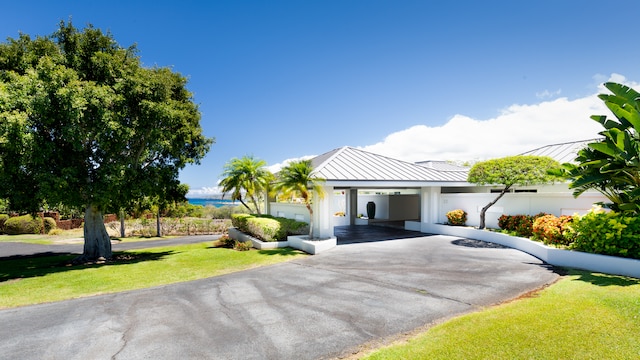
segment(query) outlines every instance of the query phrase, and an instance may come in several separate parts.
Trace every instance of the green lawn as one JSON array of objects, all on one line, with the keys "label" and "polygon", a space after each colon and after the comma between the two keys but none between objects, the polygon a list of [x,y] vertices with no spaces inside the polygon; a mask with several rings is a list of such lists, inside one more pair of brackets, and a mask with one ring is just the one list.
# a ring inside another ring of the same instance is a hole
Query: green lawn
[{"label": "green lawn", "polygon": [[295,259],[306,256],[304,253],[288,248],[273,250],[254,250],[242,252],[229,249],[211,247],[211,243],[155,248],[114,253],[118,261],[102,264],[75,266],[66,265],[75,255],[24,258],[0,261],[0,308],[12,307],[143,288],[204,278]]},{"label": "green lawn", "polygon": [[67,230],[58,235],[25,234],[17,235],[0,235],[0,242],[20,242],[40,244],[53,244],[57,242],[62,242],[74,239],[79,239],[83,237],[83,229],[79,229]]},{"label": "green lawn", "polygon": [[378,350],[364,359],[640,359],[640,279],[585,272],[571,271],[569,275],[530,298],[522,299],[474,313],[462,316],[436,326],[404,343]]}]

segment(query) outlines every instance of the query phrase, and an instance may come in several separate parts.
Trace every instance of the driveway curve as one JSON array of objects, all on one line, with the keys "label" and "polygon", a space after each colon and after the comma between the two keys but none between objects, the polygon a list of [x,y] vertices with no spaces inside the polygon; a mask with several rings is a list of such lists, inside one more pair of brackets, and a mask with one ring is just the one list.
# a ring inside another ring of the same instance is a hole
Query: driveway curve
[{"label": "driveway curve", "polygon": [[320,359],[345,356],[356,352],[367,343],[383,341],[440,320],[502,302],[555,281],[558,275],[538,259],[519,251],[472,240],[437,235],[376,242],[344,244],[324,253],[303,259],[207,279],[147,289],[0,311],[0,359],[185,359]]}]

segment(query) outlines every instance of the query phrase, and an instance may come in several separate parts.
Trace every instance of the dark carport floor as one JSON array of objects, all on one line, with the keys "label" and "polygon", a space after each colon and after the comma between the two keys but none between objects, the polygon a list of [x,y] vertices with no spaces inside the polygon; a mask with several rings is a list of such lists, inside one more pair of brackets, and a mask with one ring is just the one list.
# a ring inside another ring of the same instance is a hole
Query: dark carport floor
[{"label": "dark carport floor", "polygon": [[348,226],[338,226],[334,227],[334,234],[337,238],[337,245],[346,244],[381,241],[388,240],[393,240],[407,238],[423,237],[429,235],[421,232],[407,230],[395,227],[374,225],[350,225]]}]

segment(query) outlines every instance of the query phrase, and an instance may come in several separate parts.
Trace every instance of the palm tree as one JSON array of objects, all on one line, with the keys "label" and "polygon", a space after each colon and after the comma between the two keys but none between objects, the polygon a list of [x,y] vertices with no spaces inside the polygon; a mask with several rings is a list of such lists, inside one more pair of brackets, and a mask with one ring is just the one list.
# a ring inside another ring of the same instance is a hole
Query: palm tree
[{"label": "palm tree", "polygon": [[258,214],[261,214],[258,199],[261,193],[266,191],[274,177],[272,173],[265,168],[267,162],[257,159],[252,156],[245,156],[239,159],[235,157],[225,164],[224,169],[223,178],[219,184],[222,188],[223,198],[226,193],[231,192],[231,199],[240,201],[249,211],[253,210],[244,202],[243,195],[251,200]]},{"label": "palm tree", "polygon": [[276,189],[286,193],[298,196],[302,198],[310,216],[309,231],[309,238],[313,240],[313,210],[311,206],[312,196],[311,192],[315,192],[321,199],[324,195],[324,191],[321,184],[324,180],[312,174],[313,170],[312,165],[310,160],[301,160],[291,162],[286,166],[282,168],[278,174],[278,180],[276,184]]}]

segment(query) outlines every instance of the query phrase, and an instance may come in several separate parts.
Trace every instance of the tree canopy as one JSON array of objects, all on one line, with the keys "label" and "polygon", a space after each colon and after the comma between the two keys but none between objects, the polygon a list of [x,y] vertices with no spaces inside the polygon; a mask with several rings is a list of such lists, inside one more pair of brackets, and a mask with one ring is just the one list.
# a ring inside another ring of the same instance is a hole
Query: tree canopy
[{"label": "tree canopy", "polygon": [[474,165],[469,172],[467,181],[471,183],[483,185],[502,185],[503,187],[501,191],[493,201],[488,204],[481,210],[480,217],[480,228],[484,229],[486,211],[508,192],[514,186],[524,186],[538,184],[550,183],[558,178],[548,172],[557,168],[561,165],[556,161],[549,157],[541,156],[536,156],[518,155],[479,162]]},{"label": "tree canopy", "polygon": [[135,47],[123,48],[111,36],[90,25],[81,31],[63,21],[56,32],[50,36],[33,38],[23,34],[0,45],[0,184],[0,197],[8,199],[12,210],[36,211],[44,202],[86,209],[85,216],[85,258],[108,257],[112,254],[104,225],[88,232],[87,223],[102,217],[102,212],[125,207],[144,196],[157,197],[160,201],[184,195],[178,180],[179,170],[190,163],[199,163],[209,149],[213,140],[202,135],[199,110],[186,86],[187,78],[163,67],[146,68],[142,66]]},{"label": "tree canopy", "polygon": [[585,148],[579,151],[575,163],[565,163],[557,174],[562,175],[571,180],[570,187],[574,189],[574,196],[578,196],[589,189],[597,190],[607,197],[610,203],[604,205],[616,211],[628,212],[636,214],[640,213],[640,93],[625,85],[610,82],[603,85],[613,93],[598,95],[614,115],[616,119],[608,119],[606,115],[594,115],[590,118],[601,124],[604,130],[599,133],[603,138],[590,144]]},{"label": "tree canopy", "polygon": [[234,158],[225,164],[223,178],[219,184],[222,188],[223,197],[227,193],[231,192],[231,199],[240,201],[249,211],[253,211],[244,201],[243,196],[248,197],[253,204],[257,213],[260,214],[260,208],[258,201],[267,190],[274,177],[270,171],[266,169],[266,162],[262,160],[257,159],[252,156],[245,156],[241,158]]},{"label": "tree canopy", "polygon": [[324,190],[322,186],[324,179],[317,177],[313,172],[311,160],[300,160],[291,162],[281,169],[277,175],[276,189],[282,192],[299,196],[303,199],[305,205],[310,215],[310,219],[309,230],[310,228],[309,238],[313,239],[313,219],[312,196],[314,191],[321,199],[324,195]]}]

